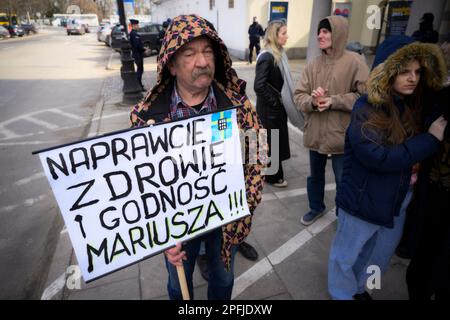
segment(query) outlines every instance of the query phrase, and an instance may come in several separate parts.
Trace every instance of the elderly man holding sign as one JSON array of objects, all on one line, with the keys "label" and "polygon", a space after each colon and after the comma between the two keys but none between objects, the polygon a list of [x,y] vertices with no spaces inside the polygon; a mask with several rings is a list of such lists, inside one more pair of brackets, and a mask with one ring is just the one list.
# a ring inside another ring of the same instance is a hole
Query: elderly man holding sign
[{"label": "elderly man holding sign", "polygon": [[[169,274],[168,288],[170,299],[193,297],[192,276],[201,241],[205,243],[209,272],[208,299],[230,299],[234,282],[233,263],[237,245],[242,243],[250,231],[252,213],[261,200],[263,183],[259,161],[267,163],[266,143],[258,143],[260,125],[255,111],[245,93],[245,82],[237,78],[226,48],[209,22],[195,15],[176,17],[166,32],[158,62],[158,81],[142,102],[132,108],[130,116],[132,124],[131,128],[37,151],[68,231],[84,280],[90,282],[163,252]],[[241,148],[241,140],[245,142],[245,148]]]},{"label": "elderly man holding sign", "polygon": [[[227,48],[210,22],[196,15],[182,15],[173,19],[165,34],[158,60],[158,77],[156,85],[147,95],[144,100],[134,107],[131,112],[131,124],[136,127],[188,118],[201,114],[214,113],[211,120],[220,129],[227,126],[220,115],[222,110],[228,110],[234,106],[240,106],[235,110],[238,129],[246,130],[259,130],[260,123],[253,107],[245,94],[245,82],[237,77],[235,70],[231,68],[231,61]],[[179,243],[164,252],[169,275],[168,290],[171,299],[181,299],[182,297],[176,266],[184,266],[190,297],[193,297],[192,277],[201,241],[205,242],[210,274],[208,284],[208,299],[230,299],[234,281],[233,266],[236,246],[244,240],[250,231],[251,219],[250,215],[209,231],[184,243]],[[261,200],[263,184],[259,165],[250,163],[247,158],[243,165],[243,179],[245,179],[245,195],[229,196],[230,209],[233,203],[239,204],[245,198],[251,214]],[[219,179],[233,180],[238,177],[222,175]]]}]

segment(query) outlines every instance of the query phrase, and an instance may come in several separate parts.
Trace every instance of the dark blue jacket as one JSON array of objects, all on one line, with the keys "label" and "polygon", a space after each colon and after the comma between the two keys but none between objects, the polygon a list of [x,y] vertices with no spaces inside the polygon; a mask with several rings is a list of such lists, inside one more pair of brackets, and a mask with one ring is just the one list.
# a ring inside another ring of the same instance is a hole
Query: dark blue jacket
[{"label": "dark blue jacket", "polygon": [[381,63],[382,63],[392,54],[400,48],[404,46],[414,42],[414,38],[408,36],[402,35],[397,35],[395,36],[391,36],[387,38],[378,46],[372,67],[372,70]]},{"label": "dark blue jacket", "polygon": [[260,41],[260,37],[264,36],[264,31],[262,27],[259,23],[255,22],[253,22],[249,27],[248,33],[249,35],[250,42],[258,42]]},{"label": "dark blue jacket", "polygon": [[[390,146],[381,144],[378,137],[373,133],[366,131],[362,132],[362,124],[366,121],[373,106],[368,102],[367,95],[363,95],[356,101],[353,109],[351,121],[346,133],[343,171],[340,185],[338,187],[336,197],[336,205],[352,215],[368,222],[390,228],[393,228],[393,218],[399,214],[399,210],[409,188],[412,168],[414,164],[428,157],[438,150],[439,140],[429,133],[420,134],[408,139],[402,144]],[[402,100],[397,99],[395,102],[401,113],[404,107]]]},{"label": "dark blue jacket", "polygon": [[132,48],[132,55],[135,60],[142,60],[143,58],[143,54],[145,50],[143,43],[140,37],[136,31],[132,29],[129,35],[130,39],[130,44]]}]

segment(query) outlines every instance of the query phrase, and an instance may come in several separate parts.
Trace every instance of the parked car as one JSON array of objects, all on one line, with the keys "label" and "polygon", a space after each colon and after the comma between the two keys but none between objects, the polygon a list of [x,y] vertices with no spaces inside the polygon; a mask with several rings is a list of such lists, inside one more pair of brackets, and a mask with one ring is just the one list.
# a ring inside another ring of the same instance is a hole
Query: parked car
[{"label": "parked car", "polygon": [[67,27],[68,20],[66,19],[68,18],[61,18],[60,22],[60,26],[63,27]]},{"label": "parked car", "polygon": [[112,28],[110,36],[110,40],[109,44],[114,51],[120,52],[122,39],[126,39],[126,34],[124,30],[122,25],[118,24]]},{"label": "parked car", "polygon": [[17,25],[9,25],[5,27],[7,28],[9,32],[11,37],[19,36],[20,37],[24,36],[25,34],[24,30],[19,26]]},{"label": "parked car", "polygon": [[21,26],[27,36],[28,35],[31,33],[35,34],[39,32],[38,31],[39,26],[35,23],[32,23],[28,24],[21,24]]},{"label": "parked car", "polygon": [[83,24],[79,23],[75,20],[68,20],[67,23],[66,27],[67,35],[76,34],[82,35],[86,33],[85,28],[85,27]]},{"label": "parked car", "polygon": [[158,24],[150,23],[146,23],[148,24],[144,24],[139,28],[138,33],[140,36],[144,44],[144,47],[153,51],[159,52],[161,44],[159,35],[161,30],[162,30],[162,25]]},{"label": "parked car", "polygon": [[107,23],[99,23],[99,24],[96,30],[97,35],[97,39],[100,43],[101,39],[100,41],[99,36],[102,30],[106,24]]},{"label": "parked car", "polygon": [[8,29],[7,29],[3,26],[0,25],[0,39],[10,38],[8,37],[10,37],[10,33],[9,33]]},{"label": "parked car", "polygon": [[111,25],[108,23],[104,23],[99,26],[97,30],[97,40],[100,42],[106,42],[106,36],[111,34]]}]

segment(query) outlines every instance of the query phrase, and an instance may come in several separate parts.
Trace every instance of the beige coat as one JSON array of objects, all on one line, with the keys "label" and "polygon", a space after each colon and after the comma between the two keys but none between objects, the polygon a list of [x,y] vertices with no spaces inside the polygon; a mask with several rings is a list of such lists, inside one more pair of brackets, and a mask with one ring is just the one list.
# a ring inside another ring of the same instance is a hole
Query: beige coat
[{"label": "beige coat", "polygon": [[[338,16],[327,17],[332,29],[332,52],[329,56],[323,53],[308,64],[303,72],[294,94],[294,100],[297,106],[305,115],[304,135],[303,139],[305,147],[323,154],[342,154],[344,150],[344,143],[345,133],[350,121],[350,114],[354,103],[364,90],[369,73],[368,67],[360,56],[356,53],[345,50],[348,36],[348,24],[345,18]],[[332,100],[331,108],[322,112],[313,109],[311,92],[319,86],[328,90],[328,94]]]}]

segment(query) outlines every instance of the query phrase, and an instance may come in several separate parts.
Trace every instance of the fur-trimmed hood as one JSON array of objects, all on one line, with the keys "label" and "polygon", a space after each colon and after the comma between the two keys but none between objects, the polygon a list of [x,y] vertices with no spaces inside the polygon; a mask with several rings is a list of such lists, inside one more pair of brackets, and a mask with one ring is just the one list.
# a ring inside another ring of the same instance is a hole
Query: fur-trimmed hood
[{"label": "fur-trimmed hood", "polygon": [[420,81],[427,89],[438,90],[442,88],[446,79],[447,71],[443,55],[439,47],[433,44],[429,44],[414,42],[399,49],[388,57],[384,62],[379,64],[370,74],[367,84],[368,99],[371,104],[377,105],[381,105],[388,102],[392,91],[391,88],[395,78],[406,66],[411,60],[418,60],[422,68],[422,72]]}]

